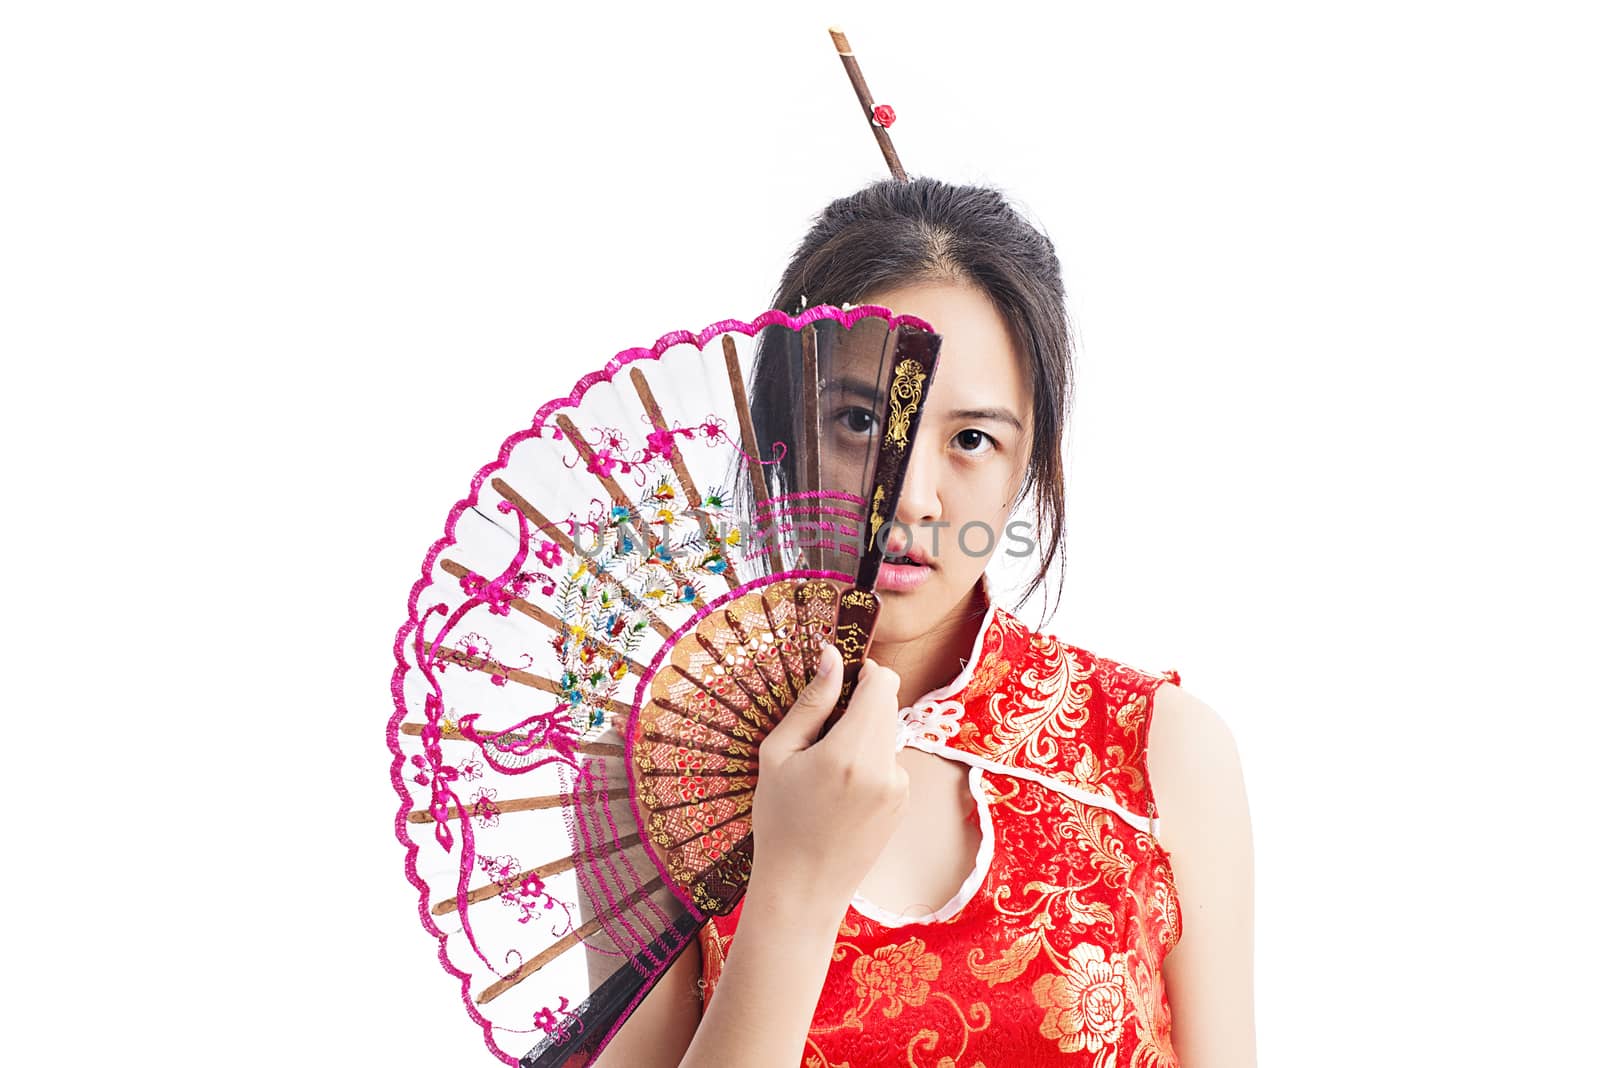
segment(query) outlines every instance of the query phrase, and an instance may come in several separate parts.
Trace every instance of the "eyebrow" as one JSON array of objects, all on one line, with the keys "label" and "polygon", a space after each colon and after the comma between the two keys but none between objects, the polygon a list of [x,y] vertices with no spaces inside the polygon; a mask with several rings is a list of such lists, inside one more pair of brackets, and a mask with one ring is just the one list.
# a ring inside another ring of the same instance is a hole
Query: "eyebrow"
[{"label": "eyebrow", "polygon": [[1024,428],[1021,420],[1010,409],[1001,407],[979,408],[961,409],[949,412],[947,417],[964,420],[989,420],[1008,424],[1020,431]]},{"label": "eyebrow", "polygon": [[850,394],[876,402],[880,394],[875,383],[862,379],[849,376],[839,378],[826,381],[823,386],[823,390],[836,390],[843,393]]}]

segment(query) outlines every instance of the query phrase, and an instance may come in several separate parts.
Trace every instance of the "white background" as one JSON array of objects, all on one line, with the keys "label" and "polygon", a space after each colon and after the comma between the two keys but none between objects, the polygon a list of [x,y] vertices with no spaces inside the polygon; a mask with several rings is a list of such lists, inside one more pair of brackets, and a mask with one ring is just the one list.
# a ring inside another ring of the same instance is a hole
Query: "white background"
[{"label": "white background", "polygon": [[391,642],[424,551],[471,474],[546,399],[616,350],[761,309],[812,213],[883,170],[824,28],[845,26],[912,172],[1004,186],[1057,241],[1081,343],[1079,405],[1072,431],[1067,603],[1051,629],[1076,644],[1149,670],[1173,669],[1232,725],[1247,772],[1258,864],[1258,1011],[1262,1064],[1539,1063],[1586,1046],[1593,935],[1594,557],[1597,217],[1595,35],[1575,4],[1102,5],[661,5],[552,12],[527,3],[8,4],[0,22],[0,314],[6,491],[7,1062],[475,1065],[491,1062],[419,924],[396,840],[385,743]]}]

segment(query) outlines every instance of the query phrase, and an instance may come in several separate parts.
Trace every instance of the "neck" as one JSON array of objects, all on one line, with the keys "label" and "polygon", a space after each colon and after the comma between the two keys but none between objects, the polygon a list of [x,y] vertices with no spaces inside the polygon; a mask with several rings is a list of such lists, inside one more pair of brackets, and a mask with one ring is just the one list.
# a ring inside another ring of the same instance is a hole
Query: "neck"
[{"label": "neck", "polygon": [[962,668],[962,660],[970,654],[986,613],[987,602],[981,589],[975,586],[971,593],[932,628],[912,639],[897,642],[874,638],[870,653],[872,659],[894,670],[901,679],[898,698],[903,708],[931,691],[952,681]]}]

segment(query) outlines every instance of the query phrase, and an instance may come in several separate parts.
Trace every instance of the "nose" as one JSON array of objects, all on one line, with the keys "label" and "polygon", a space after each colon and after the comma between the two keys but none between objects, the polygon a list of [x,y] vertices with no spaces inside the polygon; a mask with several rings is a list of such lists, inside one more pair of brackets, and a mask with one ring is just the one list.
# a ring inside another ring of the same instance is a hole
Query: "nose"
[{"label": "nose", "polygon": [[911,542],[906,528],[914,529],[920,524],[937,522],[942,516],[942,503],[939,495],[938,476],[938,447],[931,435],[919,435],[914,441],[907,465],[895,514],[898,524],[893,526],[885,542],[887,552],[894,554],[904,553]]}]

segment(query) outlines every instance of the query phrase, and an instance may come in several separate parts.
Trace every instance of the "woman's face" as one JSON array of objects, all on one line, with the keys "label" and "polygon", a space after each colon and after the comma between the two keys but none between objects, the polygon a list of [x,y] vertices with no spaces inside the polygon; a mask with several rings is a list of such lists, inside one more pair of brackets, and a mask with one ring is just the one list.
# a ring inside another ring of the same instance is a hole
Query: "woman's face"
[{"label": "woman's face", "polygon": [[1007,538],[1006,524],[1023,480],[1031,446],[1031,405],[1025,364],[1004,318],[981,290],[963,282],[940,281],[914,284],[870,293],[861,301],[927,320],[942,337],[937,368],[924,407],[891,531],[885,541],[886,556],[875,587],[883,603],[875,639],[903,643],[921,637],[964,609],[992,554],[1005,548],[1019,551],[1020,541]]}]

